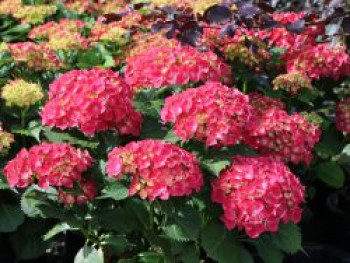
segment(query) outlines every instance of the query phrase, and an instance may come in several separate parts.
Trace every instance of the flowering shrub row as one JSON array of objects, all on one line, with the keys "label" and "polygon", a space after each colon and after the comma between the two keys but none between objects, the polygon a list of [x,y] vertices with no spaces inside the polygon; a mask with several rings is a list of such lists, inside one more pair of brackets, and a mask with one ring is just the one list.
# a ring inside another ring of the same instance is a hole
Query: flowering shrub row
[{"label": "flowering shrub row", "polygon": [[[0,189],[9,197],[0,208],[0,215],[14,219],[8,226],[0,219],[0,232],[20,231],[10,235],[18,259],[28,259],[44,254],[50,240],[65,231],[79,231],[87,241],[76,257],[74,262],[197,262],[213,260],[220,263],[254,261],[255,250],[266,263],[282,263],[284,254],[292,254],[301,250],[301,235],[297,225],[302,219],[303,209],[317,192],[318,180],[333,188],[342,188],[346,179],[350,125],[350,95],[349,91],[350,59],[345,45],[336,37],[343,32],[330,33],[332,16],[325,20],[319,14],[307,12],[272,12],[268,5],[256,5],[239,1],[194,0],[176,1],[153,0],[149,2],[113,0],[19,1],[0,1],[0,17],[7,21],[0,36],[0,169]],[[18,250],[18,244],[30,245],[34,240],[41,245],[26,254]],[[45,223],[30,231],[24,231],[37,221]],[[34,234],[16,239],[21,231]],[[343,7],[327,10],[339,15]]]}]

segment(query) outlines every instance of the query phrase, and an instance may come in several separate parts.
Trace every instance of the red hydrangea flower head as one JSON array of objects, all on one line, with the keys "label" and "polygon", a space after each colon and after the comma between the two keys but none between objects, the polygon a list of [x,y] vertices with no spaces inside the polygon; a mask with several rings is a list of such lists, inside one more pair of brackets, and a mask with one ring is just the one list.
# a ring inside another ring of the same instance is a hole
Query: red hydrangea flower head
[{"label": "red hydrangea flower head", "polygon": [[248,97],[236,89],[231,89],[218,82],[208,82],[204,85],[197,88],[192,88],[166,98],[165,105],[161,112],[161,116],[163,123],[174,123],[174,133],[184,141],[193,138],[201,141],[205,141],[207,146],[212,146],[216,145],[220,146],[229,145],[233,145],[242,140],[246,125],[251,113],[251,108]]},{"label": "red hydrangea flower head", "polygon": [[285,59],[287,63],[287,68],[288,72],[292,72],[297,71],[304,73],[313,79],[319,79],[322,77],[328,77],[332,78],[336,80],[343,76],[350,76],[350,56],[346,53],[346,49],[342,46],[331,47],[329,43],[324,44],[319,44],[315,46],[310,46],[299,51],[290,54],[286,54]]},{"label": "red hydrangea flower head", "polygon": [[246,157],[238,156],[234,158],[233,165],[221,173],[219,177],[212,182],[212,200],[222,205],[224,212],[221,218],[229,230],[236,228],[240,230],[244,230],[250,238],[258,238],[262,233],[271,232],[277,232],[281,222],[285,224],[289,222],[298,223],[301,218],[302,210],[299,205],[304,201],[304,188],[294,174],[292,174],[288,167],[281,162],[265,157]]},{"label": "red hydrangea flower head", "polygon": [[51,21],[39,26],[35,27],[30,31],[29,36],[30,38],[35,39],[47,39],[52,34],[59,31],[66,31],[73,33],[77,33],[81,31],[85,26],[85,22],[78,20],[61,19],[58,24],[57,22]]},{"label": "red hydrangea flower head", "polygon": [[262,113],[256,114],[250,120],[250,124],[247,129],[247,135],[245,143],[263,155],[274,157],[275,159],[296,164],[303,162],[309,165],[313,157],[312,150],[314,146],[319,140],[321,132],[319,128],[316,126],[307,122],[307,121],[303,116],[296,113],[289,115],[284,111],[276,109],[270,109]]},{"label": "red hydrangea flower head", "polygon": [[129,190],[129,196],[137,194],[143,199],[155,200],[158,197],[163,200],[167,200],[170,196],[188,196],[194,191],[198,192],[203,184],[203,178],[199,167],[199,163],[194,155],[175,145],[154,140],[143,140],[145,141],[132,142],[123,147],[116,148],[108,154],[107,173],[112,178],[120,179],[124,173],[132,177],[132,181]]},{"label": "red hydrangea flower head", "polygon": [[97,190],[96,185],[94,180],[90,179],[82,179],[79,183],[79,189],[74,189],[73,191],[69,191],[70,189],[59,188],[58,193],[58,199],[63,203],[68,204],[66,205],[80,204],[84,204],[93,200],[94,200],[97,194]]},{"label": "red hydrangea flower head", "polygon": [[300,13],[292,12],[282,12],[280,13],[276,13],[272,14],[272,18],[276,21],[277,21],[283,24],[294,23],[305,17],[305,12],[298,12]]},{"label": "red hydrangea flower head", "polygon": [[62,75],[50,85],[49,98],[41,113],[42,120],[43,124],[53,127],[54,126],[62,130],[75,127],[89,135],[93,135],[98,131],[115,130],[122,134],[139,135],[141,126],[141,115],[134,110],[132,103],[132,92],[130,88],[119,75],[111,70],[95,69],[90,70],[74,70]]},{"label": "red hydrangea flower head", "polygon": [[346,133],[350,133],[350,98],[347,98],[337,104],[336,109],[336,126],[339,131],[342,131]]},{"label": "red hydrangea flower head", "polygon": [[82,151],[67,144],[42,143],[42,144],[34,146],[28,150],[23,148],[15,158],[7,163],[4,169],[4,173],[7,178],[10,187],[26,188],[37,180],[39,187],[46,188],[50,186],[57,187],[63,187],[72,188],[74,183],[81,180],[83,172],[87,170],[90,165],[91,167],[92,159],[87,151]]},{"label": "red hydrangea flower head", "polygon": [[127,83],[135,89],[146,88],[159,88],[163,86],[174,85],[184,85],[190,82],[209,81],[216,81],[231,82],[231,68],[226,64],[211,51],[201,52],[190,46],[184,46],[176,42],[172,45],[167,44],[160,46],[154,46],[143,52],[127,58],[127,65],[125,73]]},{"label": "red hydrangea flower head", "polygon": [[270,109],[285,110],[286,106],[284,102],[277,98],[272,98],[268,96],[262,94],[258,92],[252,92],[248,94],[250,103],[254,108],[256,114],[264,113],[266,111]]}]

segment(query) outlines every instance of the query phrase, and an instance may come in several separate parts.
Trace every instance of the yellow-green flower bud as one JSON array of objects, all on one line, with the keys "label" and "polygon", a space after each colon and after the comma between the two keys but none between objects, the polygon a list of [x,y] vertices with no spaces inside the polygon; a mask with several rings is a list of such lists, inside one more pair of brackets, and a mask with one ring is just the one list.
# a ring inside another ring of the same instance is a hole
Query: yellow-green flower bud
[{"label": "yellow-green flower bud", "polygon": [[8,51],[8,47],[6,43],[5,42],[1,42],[0,45],[0,53],[3,52]]},{"label": "yellow-green flower bud", "polygon": [[57,7],[53,5],[35,5],[37,6],[31,5],[27,5],[21,7],[16,10],[13,14],[14,17],[21,20],[24,23],[36,24],[43,23],[46,17],[47,17],[55,13],[57,9]]},{"label": "yellow-green flower bud", "polygon": [[14,141],[14,137],[13,134],[3,131],[1,127],[0,128],[0,155],[5,153],[10,149],[11,145]]},{"label": "yellow-green flower bud", "polygon": [[25,108],[30,106],[41,100],[44,96],[43,92],[40,85],[34,83],[30,83],[20,79],[14,80],[7,84],[2,88],[1,94],[1,98],[5,100],[7,106],[17,106],[21,108]]}]

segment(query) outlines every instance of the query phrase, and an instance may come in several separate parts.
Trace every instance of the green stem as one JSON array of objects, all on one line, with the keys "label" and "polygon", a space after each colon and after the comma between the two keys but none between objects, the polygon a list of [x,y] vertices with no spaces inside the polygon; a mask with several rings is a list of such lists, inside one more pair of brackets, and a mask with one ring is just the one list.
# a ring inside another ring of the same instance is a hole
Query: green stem
[{"label": "green stem", "polygon": [[247,82],[248,81],[244,80],[243,85],[243,93],[245,93],[246,95],[248,87],[247,86]]},{"label": "green stem", "polygon": [[26,122],[26,115],[28,111],[28,108],[24,108],[22,109],[21,110],[21,125],[24,129],[25,128]]}]

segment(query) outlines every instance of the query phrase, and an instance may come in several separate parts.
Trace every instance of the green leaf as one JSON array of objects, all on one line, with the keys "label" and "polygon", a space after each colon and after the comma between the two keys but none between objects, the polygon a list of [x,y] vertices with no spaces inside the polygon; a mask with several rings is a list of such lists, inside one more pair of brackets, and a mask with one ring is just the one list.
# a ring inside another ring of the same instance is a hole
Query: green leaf
[{"label": "green leaf", "polygon": [[112,210],[106,210],[98,209],[94,215],[93,213],[93,218],[97,220],[97,222],[103,229],[111,231],[118,231],[118,233],[124,233],[126,234],[131,232],[136,229],[139,225],[139,223],[135,217],[134,212],[129,209],[116,208]]},{"label": "green leaf", "polygon": [[141,253],[137,256],[139,257],[139,262],[142,263],[166,263],[166,262],[163,255],[155,252],[143,252],[145,253]]},{"label": "green leaf", "polygon": [[102,249],[97,249],[93,247],[89,246],[85,246],[79,250],[74,260],[74,263],[102,263],[104,262],[104,258]]},{"label": "green leaf", "polygon": [[198,251],[195,245],[188,245],[185,250],[179,255],[179,262],[186,263],[196,263],[201,262],[200,259]]},{"label": "green leaf", "polygon": [[164,231],[167,237],[176,241],[181,241],[196,240],[199,234],[201,225],[201,218],[199,212],[191,206],[180,206],[182,207],[177,207],[172,211],[168,214],[168,220],[170,223],[163,228]]},{"label": "green leaf", "polygon": [[48,229],[50,225],[46,222],[41,220],[28,220],[23,224],[19,228],[15,233],[11,235],[11,242],[15,252],[17,260],[23,260],[32,259],[40,256],[44,254],[49,246],[49,242],[43,241],[42,236]]},{"label": "green leaf", "polygon": [[340,154],[343,148],[342,138],[343,139],[340,133],[336,131],[334,127],[332,126],[327,129],[327,130],[323,131],[321,138],[319,143],[315,145],[314,150],[319,156],[328,158],[335,155]]},{"label": "green leaf", "polygon": [[16,230],[24,221],[24,215],[19,206],[7,204],[0,204],[0,232],[12,232]]},{"label": "green leaf", "polygon": [[43,214],[39,207],[41,205],[45,203],[37,197],[35,197],[35,191],[33,187],[29,187],[24,193],[21,197],[20,201],[20,205],[23,212],[29,217],[34,217],[43,216]]},{"label": "green leaf", "polygon": [[43,240],[46,241],[50,239],[60,233],[68,230],[72,228],[66,223],[64,222],[60,223],[59,223],[56,225],[51,229],[43,236]]},{"label": "green leaf", "polygon": [[267,242],[261,238],[260,239],[262,240],[258,240],[255,245],[256,248],[260,257],[262,258],[265,263],[283,263],[284,256],[282,252],[271,242]]},{"label": "green leaf", "polygon": [[90,148],[94,149],[98,147],[99,143],[97,142],[90,141],[86,140],[82,140],[74,137],[67,133],[55,132],[52,130],[44,126],[43,131],[44,129],[44,134],[47,139],[49,142],[58,143],[62,143],[66,142],[71,144],[73,145],[77,145],[86,148]]},{"label": "green leaf", "polygon": [[253,259],[249,252],[232,237],[231,233],[226,230],[223,225],[215,222],[211,222],[203,230],[201,234],[201,242],[202,246],[206,252],[209,257],[215,260],[219,263],[253,263]]},{"label": "green leaf", "polygon": [[128,247],[128,242],[127,238],[123,235],[107,235],[104,239],[103,244],[106,248],[114,253],[118,254],[124,252]]},{"label": "green leaf", "polygon": [[298,226],[292,223],[287,223],[289,224],[280,224],[279,228],[279,232],[277,234],[273,234],[271,235],[276,246],[283,250],[285,252],[289,254],[294,254],[302,250],[302,248],[301,244],[302,240],[300,230]]},{"label": "green leaf", "polygon": [[109,198],[113,199],[117,201],[126,199],[129,195],[129,189],[124,185],[120,182],[114,181],[110,186],[109,184],[106,188],[102,190],[102,195],[99,197],[100,199]]},{"label": "green leaf", "polygon": [[335,188],[340,188],[344,186],[345,180],[345,176],[344,172],[340,166],[337,163],[333,162],[325,162],[320,164],[315,167],[315,172],[318,178],[328,185]]}]

